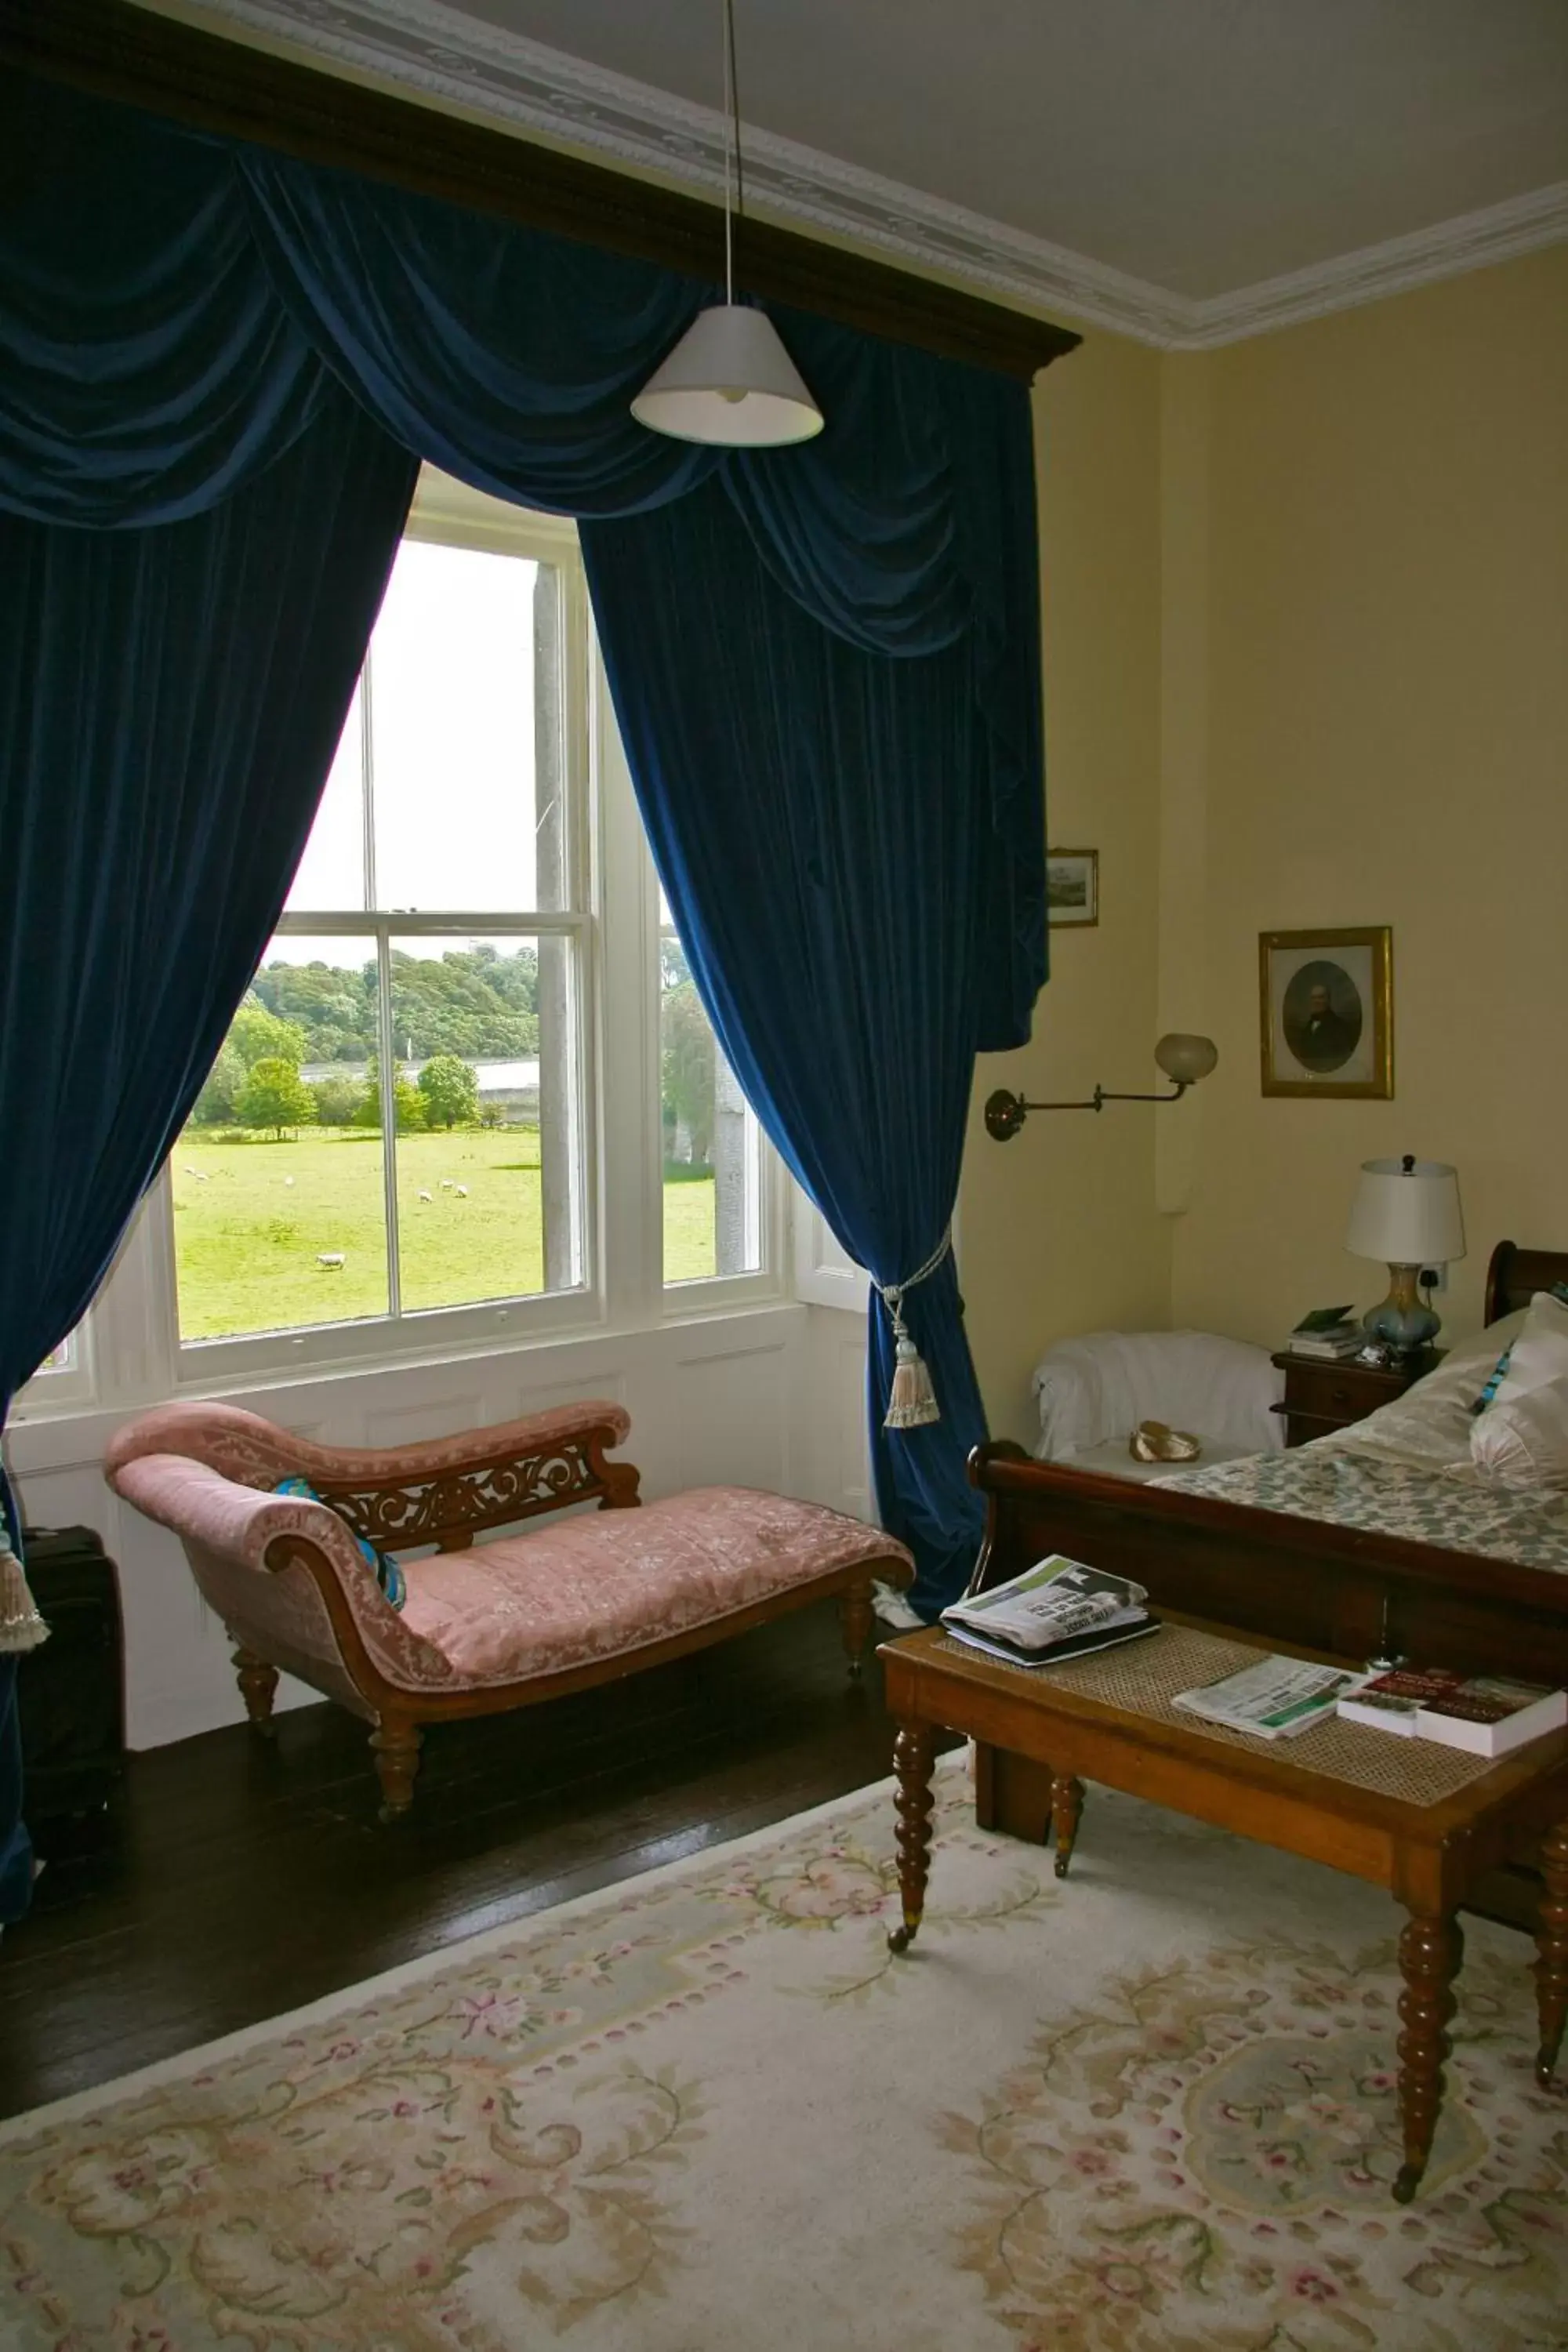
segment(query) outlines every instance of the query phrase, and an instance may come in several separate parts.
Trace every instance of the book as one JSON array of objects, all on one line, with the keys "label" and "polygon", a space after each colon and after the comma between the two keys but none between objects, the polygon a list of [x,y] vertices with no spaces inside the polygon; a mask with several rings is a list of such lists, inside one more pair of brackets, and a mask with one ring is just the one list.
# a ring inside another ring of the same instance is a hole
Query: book
[{"label": "book", "polygon": [[1310,1664],[1289,1656],[1272,1655],[1215,1682],[1175,1696],[1172,1704],[1205,1720],[1265,1739],[1296,1737],[1332,1714],[1341,1695],[1364,1679],[1358,1673]]},{"label": "book", "polygon": [[1348,1328],[1353,1328],[1351,1307],[1347,1305],[1311,1310],[1294,1326],[1292,1336],[1313,1337]]},{"label": "book", "polygon": [[1149,1623],[1147,1590],[1140,1584],[1053,1553],[1015,1577],[974,1597],[963,1599],[942,1612],[941,1622],[952,1633],[968,1631],[1005,1643],[1009,1652],[1029,1656],[1059,1649],[1059,1644],[1080,1636]]},{"label": "book", "polygon": [[1293,1334],[1288,1343],[1288,1351],[1294,1355],[1322,1360],[1341,1360],[1354,1355],[1366,1344],[1366,1334],[1361,1327],[1353,1326],[1338,1334],[1331,1333],[1310,1338],[1302,1338]]},{"label": "book", "polygon": [[980,1633],[960,1623],[943,1627],[950,1639],[995,1660],[1031,1671],[1043,1671],[1090,1654],[1143,1638],[1162,1629],[1159,1620],[1148,1615],[1142,1621],[1070,1637],[1044,1650],[1025,1651],[1002,1640]]},{"label": "book", "polygon": [[1376,1675],[1340,1700],[1338,1710],[1346,1719],[1410,1737],[1422,1738],[1488,1758],[1500,1757],[1568,1723],[1568,1691],[1498,1676],[1467,1677],[1454,1670],[1401,1668]]}]

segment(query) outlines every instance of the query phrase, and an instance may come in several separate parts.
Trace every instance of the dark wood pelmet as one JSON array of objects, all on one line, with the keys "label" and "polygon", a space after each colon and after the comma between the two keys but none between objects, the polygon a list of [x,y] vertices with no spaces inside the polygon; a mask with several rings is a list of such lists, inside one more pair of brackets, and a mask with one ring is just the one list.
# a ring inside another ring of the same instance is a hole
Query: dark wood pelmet
[{"label": "dark wood pelmet", "polygon": [[[284,60],[117,0],[0,0],[0,106],[7,70],[21,68],[205,129],[626,255],[717,284],[722,276],[722,216],[716,204],[342,79],[329,71]],[[1024,379],[1075,347],[1081,338],[1061,327],[765,222],[748,218],[736,242],[735,281],[744,290],[889,339]]]}]

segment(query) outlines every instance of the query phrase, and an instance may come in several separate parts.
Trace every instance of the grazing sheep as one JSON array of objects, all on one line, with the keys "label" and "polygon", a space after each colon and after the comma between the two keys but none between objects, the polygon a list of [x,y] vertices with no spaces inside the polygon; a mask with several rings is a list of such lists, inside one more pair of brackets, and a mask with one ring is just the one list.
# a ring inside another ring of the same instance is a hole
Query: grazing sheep
[{"label": "grazing sheep", "polygon": [[440,1190],[454,1190],[454,1180],[443,1179],[440,1182]]},{"label": "grazing sheep", "polygon": [[294,1177],[290,1176],[285,1176],[282,1181],[285,1187],[293,1187],[296,1181]]},{"label": "grazing sheep", "polygon": [[182,1163],[182,1171],[190,1176],[195,1177],[198,1171],[187,1163]]},{"label": "grazing sheep", "polygon": [[422,1189],[417,1192],[417,1200],[422,1203],[431,1203],[433,1196],[429,1191]]},{"label": "grazing sheep", "polygon": [[458,1184],[455,1188],[456,1198],[464,1199],[468,1198],[468,1189],[465,1185]]},{"label": "grazing sheep", "polygon": [[345,1263],[345,1253],[318,1253],[317,1263],[320,1267],[330,1270],[338,1270],[342,1268]]},{"label": "grazing sheep", "polygon": [[207,1173],[198,1171],[192,1171],[195,1181],[205,1182],[208,1181]]}]

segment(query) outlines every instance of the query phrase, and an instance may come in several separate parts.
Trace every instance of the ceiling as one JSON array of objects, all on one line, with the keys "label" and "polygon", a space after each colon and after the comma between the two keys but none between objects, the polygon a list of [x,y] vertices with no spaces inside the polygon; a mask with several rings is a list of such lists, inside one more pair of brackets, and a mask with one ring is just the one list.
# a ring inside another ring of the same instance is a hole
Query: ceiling
[{"label": "ceiling", "polygon": [[[1568,236],[1568,0],[733,0],[749,182],[759,208],[873,244],[978,282],[1174,346],[1222,341]],[[712,189],[721,157],[721,0],[195,0],[195,6],[349,64]]]},{"label": "ceiling", "polygon": [[[1213,297],[1494,205],[1568,177],[1568,0],[734,0],[742,110],[746,121],[1188,297]],[[455,0],[460,10],[695,102],[720,105],[719,0]]]}]

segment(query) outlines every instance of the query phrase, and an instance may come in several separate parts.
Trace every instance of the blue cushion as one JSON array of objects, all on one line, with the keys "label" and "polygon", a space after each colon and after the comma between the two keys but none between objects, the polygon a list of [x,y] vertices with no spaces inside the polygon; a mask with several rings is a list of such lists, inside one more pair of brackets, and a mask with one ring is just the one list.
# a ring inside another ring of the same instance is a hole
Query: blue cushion
[{"label": "blue cushion", "polygon": [[392,1559],[384,1559],[349,1523],[344,1514],[323,1497],[303,1477],[293,1476],[279,1481],[274,1490],[279,1494],[322,1503],[333,1510],[348,1529],[367,1566],[371,1569],[385,1598],[394,1609],[401,1610],[405,1598],[405,1581],[400,1567]]}]

